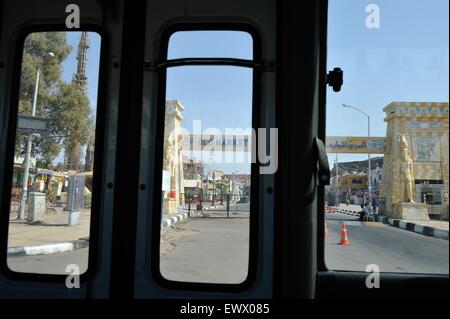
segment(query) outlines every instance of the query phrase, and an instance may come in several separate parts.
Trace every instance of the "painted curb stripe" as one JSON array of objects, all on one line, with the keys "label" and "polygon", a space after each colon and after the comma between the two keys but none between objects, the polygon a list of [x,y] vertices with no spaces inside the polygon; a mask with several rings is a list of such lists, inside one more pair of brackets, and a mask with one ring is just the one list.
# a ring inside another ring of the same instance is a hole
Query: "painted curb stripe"
[{"label": "painted curb stripe", "polygon": [[406,230],[414,232],[415,230],[415,226],[416,224],[408,222],[407,224],[406,222]]},{"label": "painted curb stripe", "polygon": [[396,219],[388,218],[387,216],[379,215],[376,217],[377,221],[380,221],[386,224],[389,224],[396,227],[417,233],[427,236],[437,238],[449,240],[449,231],[447,230],[422,225],[404,221]]},{"label": "painted curb stripe", "polygon": [[444,230],[438,229],[435,228],[433,232],[433,237],[437,238],[444,239],[448,240],[449,238],[449,232],[448,230]]},{"label": "painted curb stripe", "polygon": [[29,246],[9,247],[7,252],[8,256],[28,256],[49,254],[61,252],[66,252],[75,250],[85,248],[89,246],[89,240],[75,240],[77,241],[62,243],[41,245],[35,246]]},{"label": "painted curb stripe", "polygon": [[430,237],[433,237],[433,228],[428,226],[424,226],[423,229],[423,234]]},{"label": "painted curb stripe", "polygon": [[186,213],[180,213],[172,217],[164,219],[162,223],[161,229],[162,228],[164,228],[174,224],[186,218],[188,218],[188,214]]},{"label": "painted curb stripe", "polygon": [[9,247],[7,252],[8,256],[21,256],[25,255],[25,252],[24,247]]},{"label": "painted curb stripe", "polygon": [[48,245],[44,245],[28,247],[24,247],[25,253],[27,255],[35,255],[48,254],[62,252],[72,251],[74,247],[72,243],[61,243],[63,244]]},{"label": "painted curb stripe", "polygon": [[414,232],[418,233],[423,234],[423,230],[424,226],[423,225],[415,224],[413,225],[415,225],[414,228]]}]

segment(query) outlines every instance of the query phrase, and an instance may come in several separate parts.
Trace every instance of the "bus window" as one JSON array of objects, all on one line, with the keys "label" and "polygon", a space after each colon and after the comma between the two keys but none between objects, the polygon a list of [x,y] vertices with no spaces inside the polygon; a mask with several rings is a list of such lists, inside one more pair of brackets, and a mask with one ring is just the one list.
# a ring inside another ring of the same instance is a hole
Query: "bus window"
[{"label": "bus window", "polygon": [[10,195],[10,218],[9,223],[7,265],[11,271],[22,273],[55,274],[67,274],[68,268],[81,274],[87,270],[93,189],[95,134],[100,52],[100,35],[93,32],[36,32],[28,34],[23,44],[23,50],[17,111],[17,126],[15,134],[14,157]]},{"label": "bus window", "polygon": [[[363,1],[329,1],[328,52],[328,66],[340,66],[346,75],[341,93],[329,92],[327,98],[327,149],[330,162],[334,162],[331,184],[326,190],[326,214],[325,260],[328,267],[335,270],[439,274],[449,274],[448,203],[444,199],[449,187],[448,126],[449,70],[448,58],[449,50],[448,27],[449,17],[447,0],[435,0],[432,5],[420,0],[378,1],[369,5]],[[358,178],[359,183],[350,183]]]},{"label": "bus window", "polygon": [[[249,272],[250,226],[252,202],[249,191],[252,186],[251,163],[251,143],[253,99],[253,72],[251,68],[228,65],[186,65],[167,68],[165,105],[159,106],[164,109],[164,135],[160,137],[163,141],[161,201],[160,273],[165,280],[200,283],[239,284],[245,281]],[[253,43],[249,33],[234,31],[184,31],[174,33],[169,40],[168,59],[187,57],[209,57],[253,59]]]}]

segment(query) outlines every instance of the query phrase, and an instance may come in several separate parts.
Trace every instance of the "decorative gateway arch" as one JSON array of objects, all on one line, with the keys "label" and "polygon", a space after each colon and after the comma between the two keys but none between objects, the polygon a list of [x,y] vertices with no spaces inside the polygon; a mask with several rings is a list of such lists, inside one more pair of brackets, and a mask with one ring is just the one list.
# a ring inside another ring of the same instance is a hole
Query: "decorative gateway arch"
[{"label": "decorative gateway arch", "polygon": [[252,144],[252,133],[242,130],[234,135],[218,134],[207,134],[203,132],[190,132],[182,127],[184,107],[179,100],[167,100],[165,107],[164,146],[162,180],[162,190],[163,212],[166,214],[172,214],[176,213],[181,204],[185,181],[183,167],[184,152],[251,152]]},{"label": "decorative gateway arch", "polygon": [[[380,212],[389,217],[414,220],[429,220],[429,213],[440,214],[448,203],[442,202],[449,189],[449,122],[448,103],[422,102],[393,102],[382,109],[386,114],[387,129],[385,137],[326,137],[326,148],[328,153],[383,154],[384,160],[380,196]],[[163,173],[164,209],[165,213],[175,213],[180,199],[180,195],[184,190],[183,161],[183,150],[200,151],[211,150],[211,145],[215,143],[214,151],[250,152],[252,136],[248,133],[237,135],[225,135],[217,136],[193,134],[183,132],[182,125],[184,106],[178,101],[166,101],[164,158]],[[432,212],[427,212],[427,205],[423,203],[424,199],[429,202],[430,198],[441,205],[435,205]],[[411,175],[409,182],[401,176]],[[401,169],[407,166],[411,168],[409,172]],[[407,192],[411,186],[411,195]]]},{"label": "decorative gateway arch", "polygon": [[[447,200],[449,187],[449,116],[448,103],[424,102],[393,102],[382,109],[386,114],[385,121],[387,125],[386,137],[327,137],[326,144],[328,153],[384,154],[380,199],[380,212],[389,217],[412,220],[429,220],[429,214],[449,213]],[[425,205],[431,201],[436,205]],[[428,206],[433,211],[427,211]]]}]

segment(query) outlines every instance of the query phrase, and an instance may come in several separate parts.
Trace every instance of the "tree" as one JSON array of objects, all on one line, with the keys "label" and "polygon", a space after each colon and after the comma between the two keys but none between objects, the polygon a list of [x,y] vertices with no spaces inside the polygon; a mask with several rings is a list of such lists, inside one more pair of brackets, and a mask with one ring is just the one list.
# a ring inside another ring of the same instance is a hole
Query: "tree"
[{"label": "tree", "polygon": [[[62,80],[62,63],[72,51],[72,47],[68,44],[65,32],[43,32],[30,34],[25,41],[22,65],[21,84],[19,102],[19,114],[31,115],[37,68],[40,67],[41,73],[36,110],[36,116],[43,116],[50,120],[50,133],[45,135],[34,135],[32,151],[33,155],[40,158],[41,165],[48,167],[60,153],[63,147],[67,163],[73,164],[73,168],[77,169],[80,161],[82,146],[87,143],[92,125],[91,109],[89,104],[89,100],[84,91],[75,83],[67,83]],[[26,145],[26,134],[17,134],[16,149],[17,154],[24,154]],[[44,61],[44,56],[51,51],[56,57],[50,61]]]},{"label": "tree", "polygon": [[78,171],[80,160],[82,147],[88,142],[90,135],[90,131],[93,125],[91,116],[92,110],[89,104],[89,99],[76,83],[61,83],[59,91],[56,95],[53,102],[53,109],[57,115],[55,125],[63,135],[63,142],[66,161],[70,168]]},{"label": "tree", "polygon": [[[49,118],[53,125],[57,116],[52,107],[53,94],[58,92],[61,81],[62,68],[61,64],[68,56],[73,49],[67,42],[66,32],[41,32],[30,34],[25,41],[22,62],[21,79],[19,97],[19,114],[31,115],[37,70],[40,67],[41,76],[39,82],[39,88],[36,109],[36,115]],[[32,152],[34,156],[40,156],[44,162],[51,163],[60,151],[61,133],[51,124],[52,129],[49,135],[43,136],[36,135],[33,139],[33,143]],[[17,133],[16,142],[16,154],[21,155],[25,154],[26,141],[26,134]],[[44,61],[44,57],[48,52],[52,52],[56,57],[50,61]]]},{"label": "tree", "polygon": [[216,184],[216,188],[219,190],[220,194],[220,205],[222,205],[226,195],[229,194],[230,186],[230,181],[229,179],[224,177],[220,182]]}]

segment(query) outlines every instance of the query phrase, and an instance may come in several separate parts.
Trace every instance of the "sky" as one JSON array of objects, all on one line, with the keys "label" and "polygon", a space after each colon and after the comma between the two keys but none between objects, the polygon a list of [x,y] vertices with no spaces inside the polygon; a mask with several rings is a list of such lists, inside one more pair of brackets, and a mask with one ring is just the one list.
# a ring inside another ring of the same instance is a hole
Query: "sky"
[{"label": "sky", "polygon": [[[100,35],[94,32],[88,32],[89,46],[87,60],[87,66],[86,70],[87,74],[87,92],[91,107],[95,116],[96,114],[97,105],[98,85],[99,69],[100,55],[101,39]],[[66,32],[68,42],[72,47],[72,51],[67,58],[63,61],[62,68],[62,79],[66,82],[70,82],[73,80],[73,76],[77,70],[77,59],[76,59],[81,32]],[[55,163],[64,162],[64,152],[63,149],[54,161]],[[84,147],[81,159],[81,163],[84,163],[85,147]]]},{"label": "sky", "polygon": [[[100,35],[94,32],[88,32],[89,43],[87,68],[88,88],[88,96],[92,108],[96,111],[97,101],[99,68],[101,39]],[[72,48],[72,52],[63,63],[63,72],[62,77],[64,81],[71,82],[73,78],[74,73],[76,73],[77,63],[76,57],[78,50],[78,46],[81,35],[81,32],[66,32],[68,41]]]},{"label": "sky", "polygon": [[[386,132],[385,113],[381,110],[392,101],[419,102],[449,102],[449,0],[394,0],[363,1],[357,0],[349,0],[343,1],[331,0],[329,8],[328,47],[328,71],[338,66],[344,70],[344,84],[341,92],[335,94],[330,87],[327,94],[327,136],[367,136],[367,118],[355,110],[342,108],[342,103],[360,108],[371,117],[371,136],[385,136]],[[366,6],[371,3],[377,4],[380,12],[379,28],[366,28]],[[339,162],[366,159],[367,155],[338,154]],[[335,153],[329,156],[330,165],[335,159]]]},{"label": "sky", "polygon": [[[449,0],[380,0],[376,1],[348,0],[344,1],[330,0],[328,34],[328,71],[338,66],[344,70],[344,84],[340,93],[334,93],[331,88],[327,88],[327,136],[367,136],[367,118],[355,110],[345,109],[340,105],[345,103],[359,108],[371,116],[371,136],[386,136],[383,107],[394,101],[429,102],[449,102]],[[252,85],[252,73],[250,69],[225,66],[186,66],[168,69],[166,100],[179,100],[185,109],[183,113],[183,126],[192,130],[192,120],[202,120],[202,128],[215,127],[222,131],[226,128],[246,128],[251,126]],[[229,31],[176,32],[169,41],[168,59],[187,57],[227,57],[251,59],[254,51],[251,36],[245,32]],[[94,110],[96,106],[100,37],[90,32],[91,47],[89,51],[88,70],[89,97]],[[76,67],[76,53],[80,32],[68,33],[69,42],[75,48],[72,54],[64,63],[64,79],[71,80]],[[366,27],[366,6],[372,3],[378,5],[380,28],[370,28]],[[235,171],[249,173],[250,164],[210,164],[207,168],[224,170],[229,173]],[[366,159],[368,155],[339,154],[339,162]],[[336,154],[329,154],[330,165],[334,162]]]},{"label": "sky", "polygon": [[[169,68],[167,72],[166,100],[179,100],[185,109],[183,113],[183,127],[193,133],[193,121],[201,120],[201,130],[204,131],[210,128],[214,128],[224,135],[227,128],[234,129],[239,128],[244,130],[252,128],[252,104],[253,70],[248,68],[229,66],[186,66]],[[253,46],[251,36],[245,32],[205,31],[195,32],[176,32],[169,38],[168,59],[191,57],[222,57],[246,59],[251,60],[253,56]],[[233,152],[194,152],[185,154],[196,160],[206,163],[206,170],[221,170],[227,173],[250,173],[250,160],[243,153],[237,153],[233,160]],[[233,163],[225,162],[229,158]]]}]

